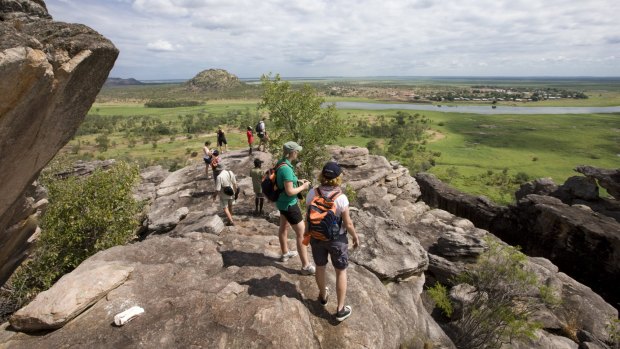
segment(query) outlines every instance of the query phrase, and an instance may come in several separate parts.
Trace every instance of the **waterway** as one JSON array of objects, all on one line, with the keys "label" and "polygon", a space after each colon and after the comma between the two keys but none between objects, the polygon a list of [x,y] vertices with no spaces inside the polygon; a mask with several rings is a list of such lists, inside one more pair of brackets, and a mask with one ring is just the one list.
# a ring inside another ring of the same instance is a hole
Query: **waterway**
[{"label": "waterway", "polygon": [[526,107],[498,106],[493,109],[491,105],[483,106],[457,105],[443,105],[441,106],[428,104],[380,103],[348,102],[335,102],[336,108],[341,109],[383,110],[389,110],[393,109],[402,110],[433,111],[455,113],[488,114],[585,114],[608,113],[620,113],[620,106],[602,107]]}]

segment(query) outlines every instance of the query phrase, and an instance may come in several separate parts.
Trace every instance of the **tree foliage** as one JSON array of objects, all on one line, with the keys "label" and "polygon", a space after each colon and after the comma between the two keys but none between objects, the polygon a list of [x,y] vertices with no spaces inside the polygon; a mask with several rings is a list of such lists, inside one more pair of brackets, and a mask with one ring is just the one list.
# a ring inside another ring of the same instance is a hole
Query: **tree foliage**
[{"label": "tree foliage", "polygon": [[385,155],[400,162],[414,172],[425,171],[435,165],[435,159],[441,155],[439,152],[430,151],[426,146],[430,129],[430,125],[431,121],[424,115],[418,113],[412,114],[407,112],[399,111],[394,115],[379,115],[376,121],[371,123],[359,120],[356,126],[356,133],[366,137],[374,137],[385,138],[387,141],[387,149],[383,149],[375,140],[371,141],[366,145],[372,154]]},{"label": "tree foliage", "polygon": [[322,107],[324,99],[318,95],[315,89],[308,85],[304,85],[298,89],[293,89],[288,81],[282,81],[278,74],[272,79],[270,75],[263,75],[261,78],[263,89],[262,99],[258,106],[261,110],[267,110],[269,114],[270,126],[268,130],[270,151],[277,156],[282,154],[282,145],[288,141],[295,141],[304,148],[300,156],[301,166],[299,173],[301,178],[312,179],[313,171],[322,167],[325,161],[330,158],[325,146],[336,143],[337,138],[345,134],[346,127],[343,121],[338,115],[334,105],[329,105]]},{"label": "tree foliage", "polygon": [[50,176],[42,181],[49,191],[49,205],[41,221],[42,232],[33,251],[31,259],[21,266],[11,280],[11,298],[20,306],[31,299],[38,293],[47,289],[62,276],[72,270],[88,257],[99,251],[118,245],[126,243],[132,239],[139,224],[138,217],[141,205],[132,197],[132,189],[138,178],[138,167],[120,162],[107,171],[98,170],[86,178],[70,177],[66,179],[57,179]]}]

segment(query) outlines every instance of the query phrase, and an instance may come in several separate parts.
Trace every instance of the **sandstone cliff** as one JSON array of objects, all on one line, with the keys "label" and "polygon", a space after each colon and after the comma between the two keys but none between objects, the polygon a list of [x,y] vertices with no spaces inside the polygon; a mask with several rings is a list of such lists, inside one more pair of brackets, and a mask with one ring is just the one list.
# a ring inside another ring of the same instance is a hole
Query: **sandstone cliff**
[{"label": "sandstone cliff", "polygon": [[617,282],[620,278],[620,205],[617,200],[598,198],[597,180],[609,190],[614,193],[620,182],[619,170],[602,170],[589,167],[578,167],[577,171],[582,172],[589,177],[570,177],[564,185],[557,186],[549,179],[540,179],[523,185],[516,195],[518,200],[516,204],[508,206],[497,205],[483,198],[461,193],[445,184],[431,174],[419,174],[415,176],[421,187],[423,200],[431,205],[469,219],[477,226],[487,229],[509,244],[521,246],[526,254],[548,258],[564,272],[591,287],[615,306],[620,308],[620,296],[617,291]]},{"label": "sandstone cliff", "polygon": [[91,29],[82,25],[53,22],[43,2],[39,0],[0,0],[0,184],[0,274],[0,284],[4,283],[8,276],[23,257],[23,248],[36,227],[26,219],[35,213],[31,199],[25,198],[24,193],[38,176],[39,172],[73,135],[93,102],[115,61],[118,51],[112,43]]}]

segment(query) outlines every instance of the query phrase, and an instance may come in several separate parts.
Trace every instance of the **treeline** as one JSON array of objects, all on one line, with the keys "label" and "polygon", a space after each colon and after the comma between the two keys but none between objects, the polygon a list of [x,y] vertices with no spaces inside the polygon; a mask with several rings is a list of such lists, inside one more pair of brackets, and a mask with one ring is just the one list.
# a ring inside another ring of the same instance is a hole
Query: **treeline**
[{"label": "treeline", "polygon": [[418,113],[412,114],[407,112],[399,111],[393,116],[379,115],[375,123],[359,120],[355,128],[355,132],[365,137],[369,137],[386,139],[387,143],[382,145],[379,141],[373,140],[367,143],[367,147],[371,153],[388,156],[388,158],[397,160],[414,172],[425,171],[435,165],[435,158],[441,156],[441,152],[433,152],[426,147],[429,135],[431,120],[424,115]]},{"label": "treeline", "polygon": [[184,100],[152,100],[145,103],[145,107],[150,108],[167,108],[186,107],[190,107],[204,105],[205,103],[200,101]]}]

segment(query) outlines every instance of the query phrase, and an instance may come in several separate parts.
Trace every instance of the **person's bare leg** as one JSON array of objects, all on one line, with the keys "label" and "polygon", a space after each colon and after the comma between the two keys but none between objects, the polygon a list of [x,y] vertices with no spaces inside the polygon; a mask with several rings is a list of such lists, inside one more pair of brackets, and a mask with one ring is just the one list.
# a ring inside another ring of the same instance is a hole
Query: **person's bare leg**
[{"label": "person's bare leg", "polygon": [[301,222],[293,226],[292,227],[296,234],[296,242],[297,248],[302,264],[302,268],[308,267],[309,263],[307,247],[303,243],[303,237],[305,229],[305,225],[303,219]]},{"label": "person's bare leg", "polygon": [[317,266],[316,269],[315,278],[317,285],[319,289],[319,297],[324,300],[326,297],[325,291],[326,283],[326,266]]},{"label": "person's bare leg", "polygon": [[229,207],[230,205],[226,207],[224,207],[224,211],[228,220],[230,224],[233,224],[232,214]]},{"label": "person's bare leg", "polygon": [[345,305],[345,300],[347,288],[347,276],[346,269],[336,269],[336,282],[337,304],[337,311],[343,309]]},{"label": "person's bare leg", "polygon": [[279,233],[278,234],[281,250],[283,255],[287,253],[288,253],[287,237],[288,233],[288,222],[284,216],[280,215],[279,229]]}]

